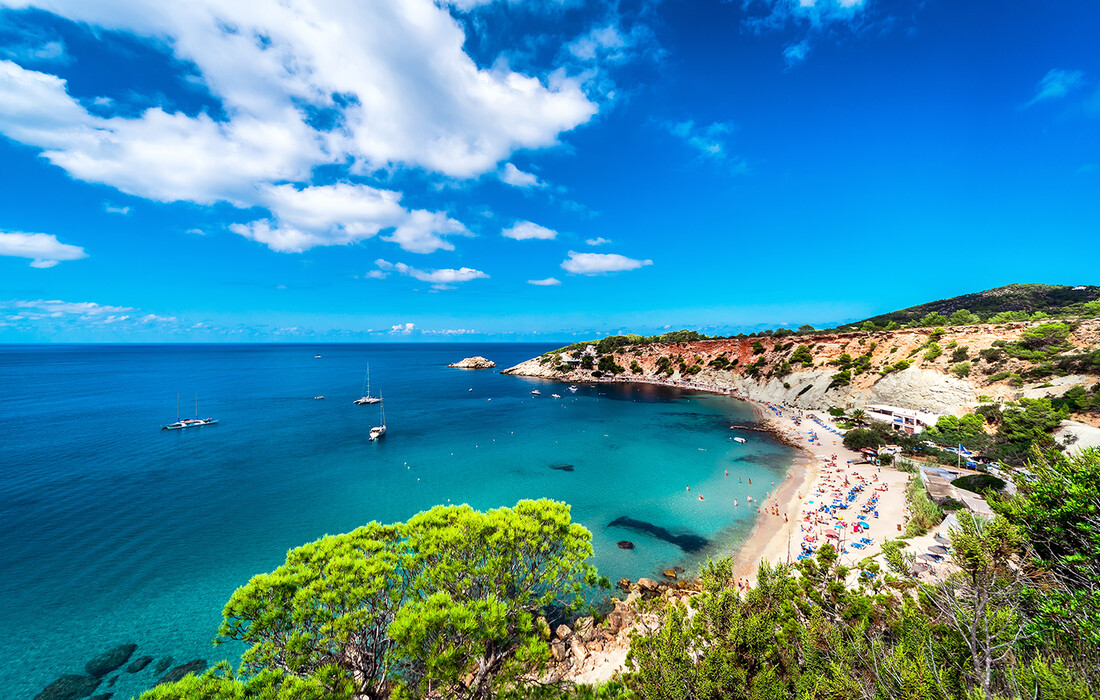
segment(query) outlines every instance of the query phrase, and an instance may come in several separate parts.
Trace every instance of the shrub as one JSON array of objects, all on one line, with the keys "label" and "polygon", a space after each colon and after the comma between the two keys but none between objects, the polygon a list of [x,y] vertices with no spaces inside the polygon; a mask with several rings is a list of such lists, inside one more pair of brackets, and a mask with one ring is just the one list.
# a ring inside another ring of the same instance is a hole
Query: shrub
[{"label": "shrub", "polygon": [[851,373],[847,370],[842,370],[833,375],[829,388],[840,387],[850,384],[851,378]]},{"label": "shrub", "polygon": [[944,353],[941,348],[937,343],[933,341],[928,345],[927,350],[924,355],[924,359],[928,361],[933,361]]},{"label": "shrub", "polygon": [[953,486],[981,495],[983,495],[990,490],[1000,491],[1005,485],[1004,481],[990,474],[977,474],[973,475],[969,475],[958,478],[951,482]]},{"label": "shrub", "polygon": [[790,362],[793,364],[799,363],[805,367],[809,367],[813,365],[813,357],[808,345],[800,345],[790,357]]},{"label": "shrub", "polygon": [[971,366],[969,362],[964,361],[956,364],[952,367],[952,372],[957,376],[961,378],[969,375],[971,370]]},{"label": "shrub", "polygon": [[843,444],[850,449],[857,450],[864,448],[869,448],[876,449],[883,444],[881,437],[876,431],[868,429],[852,429],[846,433],[843,440]]},{"label": "shrub", "polygon": [[759,340],[753,341],[752,348],[753,354],[756,355],[762,354],[766,351],[763,345]]},{"label": "shrub", "polygon": [[965,347],[957,347],[953,352],[951,357],[952,361],[957,362],[963,361],[968,359],[969,355],[969,349]]}]

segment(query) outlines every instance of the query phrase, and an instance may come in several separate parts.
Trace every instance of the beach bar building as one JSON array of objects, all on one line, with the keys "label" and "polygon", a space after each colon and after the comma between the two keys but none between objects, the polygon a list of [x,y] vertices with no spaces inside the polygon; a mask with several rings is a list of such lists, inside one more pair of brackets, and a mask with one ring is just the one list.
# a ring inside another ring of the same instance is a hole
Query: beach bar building
[{"label": "beach bar building", "polygon": [[939,415],[919,410],[909,409],[885,405],[866,405],[863,410],[869,419],[890,424],[897,431],[912,435],[921,433],[925,428],[936,425]]}]

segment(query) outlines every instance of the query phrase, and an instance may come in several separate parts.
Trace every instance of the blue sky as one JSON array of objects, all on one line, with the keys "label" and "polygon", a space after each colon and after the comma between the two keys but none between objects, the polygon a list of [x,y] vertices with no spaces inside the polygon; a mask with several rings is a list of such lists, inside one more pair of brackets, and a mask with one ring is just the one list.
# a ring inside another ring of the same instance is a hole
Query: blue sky
[{"label": "blue sky", "polygon": [[825,326],[940,298],[1016,282],[1100,284],[1100,5],[1090,1],[997,3],[936,0],[758,0],[670,2],[347,0],[158,3],[147,0],[0,0],[0,342],[557,339],[685,327],[716,333],[803,323]]}]

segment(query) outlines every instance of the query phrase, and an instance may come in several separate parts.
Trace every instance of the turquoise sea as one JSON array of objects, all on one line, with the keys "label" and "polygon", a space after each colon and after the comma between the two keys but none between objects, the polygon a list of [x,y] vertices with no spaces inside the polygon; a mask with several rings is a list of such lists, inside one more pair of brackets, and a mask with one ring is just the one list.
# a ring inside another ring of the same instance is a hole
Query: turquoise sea
[{"label": "turquoise sea", "polygon": [[[328,533],[346,532],[369,520],[396,521],[439,503],[468,503],[483,510],[543,496],[571,503],[573,518],[593,531],[596,566],[612,580],[656,575],[674,564],[693,571],[708,556],[730,552],[748,534],[756,516],[744,497],[762,498],[789,468],[794,453],[762,433],[746,433],[747,444],[734,443],[728,425],[753,421],[749,406],[730,398],[641,385],[581,386],[574,395],[559,383],[446,367],[446,363],[479,353],[506,367],[552,348],[525,344],[217,345],[0,346],[0,630],[0,696],[29,699],[63,673],[82,673],[86,661],[116,644],[135,642],[138,656],[172,657],[173,664],[236,657],[237,647],[211,645],[225,600],[252,575],[278,567],[288,549]],[[151,686],[157,677],[151,665],[139,673],[113,672],[99,690],[126,699]],[[373,390],[384,395],[388,435],[372,444],[366,433],[378,420],[378,406],[355,406],[369,361]],[[220,424],[181,431],[159,430],[175,418],[179,393],[185,417],[195,414],[217,417]],[[622,517],[635,521],[635,528],[610,524]],[[618,540],[632,540],[635,550],[619,549]]]}]

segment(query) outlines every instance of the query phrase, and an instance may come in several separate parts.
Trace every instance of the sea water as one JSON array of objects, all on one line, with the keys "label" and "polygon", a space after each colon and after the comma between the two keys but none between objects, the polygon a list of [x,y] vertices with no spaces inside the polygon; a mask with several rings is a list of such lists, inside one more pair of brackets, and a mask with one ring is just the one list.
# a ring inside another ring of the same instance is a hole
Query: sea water
[{"label": "sea water", "polygon": [[[253,575],[278,567],[289,549],[324,535],[349,531],[368,521],[396,522],[437,504],[467,503],[479,509],[513,505],[518,499],[547,497],[571,504],[573,519],[593,531],[594,563],[608,578],[651,576],[676,565],[692,574],[706,558],[731,553],[752,527],[757,513],[746,497],[760,500],[784,477],[793,453],[764,434],[730,432],[729,425],[752,423],[751,408],[731,398],[639,384],[581,385],[575,393],[557,382],[445,367],[447,363],[480,353],[503,368],[553,348],[541,344],[218,345],[0,346],[0,630],[0,695],[29,699],[63,673],[82,673],[85,662],[116,644],[134,642],[137,656],[172,657],[174,666],[196,659],[237,661],[238,645],[211,646],[225,601]],[[139,673],[116,672],[118,680],[97,690],[128,698],[151,686],[157,678],[152,665]],[[383,395],[388,434],[372,443],[367,432],[380,421],[380,405],[356,405],[370,363],[371,393]],[[159,427],[177,418],[177,394],[183,415],[218,418],[219,424],[169,432]],[[619,549],[619,540],[632,541],[634,549]]]}]

